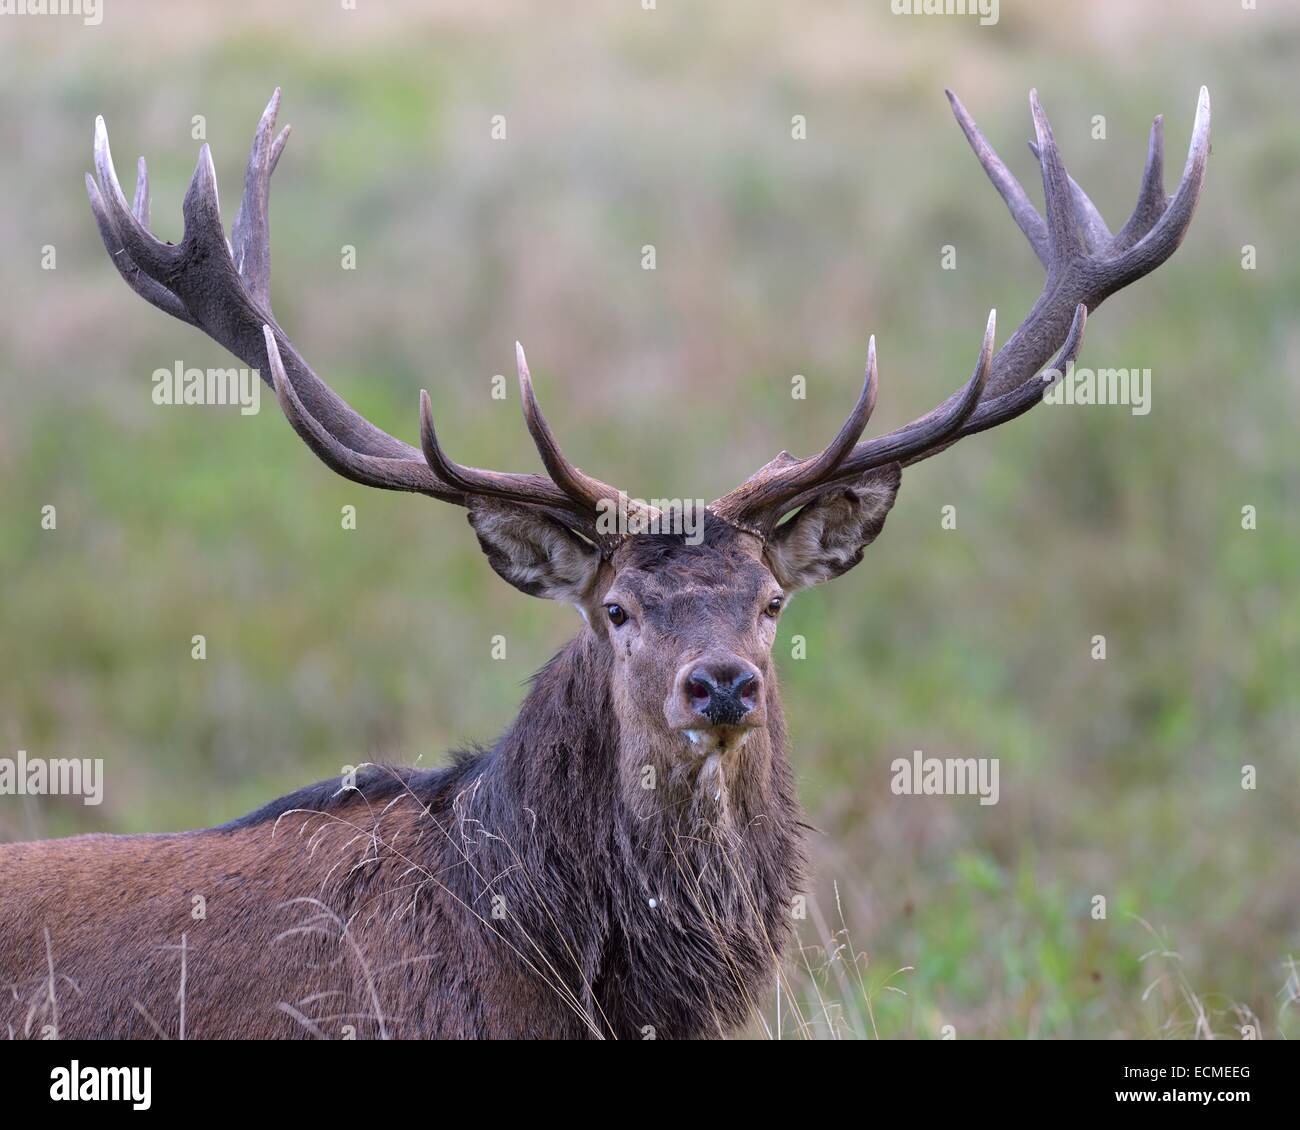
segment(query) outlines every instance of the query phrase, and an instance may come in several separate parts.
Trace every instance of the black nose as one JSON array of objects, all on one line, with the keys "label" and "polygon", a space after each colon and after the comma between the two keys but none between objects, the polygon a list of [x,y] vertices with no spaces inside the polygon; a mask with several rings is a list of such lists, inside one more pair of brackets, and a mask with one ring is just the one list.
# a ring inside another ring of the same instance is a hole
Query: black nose
[{"label": "black nose", "polygon": [[733,665],[720,666],[697,666],[685,680],[685,691],[691,710],[714,725],[736,725],[755,707],[760,682],[755,672]]}]

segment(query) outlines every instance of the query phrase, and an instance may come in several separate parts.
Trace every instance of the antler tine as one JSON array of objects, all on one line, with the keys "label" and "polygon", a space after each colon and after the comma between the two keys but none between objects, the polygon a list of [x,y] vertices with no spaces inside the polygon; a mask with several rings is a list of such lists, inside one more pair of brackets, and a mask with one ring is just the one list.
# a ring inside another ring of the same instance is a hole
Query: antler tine
[{"label": "antler tine", "polygon": [[1042,375],[1043,380],[1028,380],[1018,388],[1001,396],[981,402],[947,444],[922,450],[904,462],[909,465],[930,457],[959,439],[991,428],[1015,418],[1039,403],[1050,389],[1061,380],[1068,366],[1076,359],[1082,343],[1087,311],[1081,303],[1076,309],[1067,338],[1054,362]]},{"label": "antler tine", "polygon": [[[1114,238],[1100,213],[1080,185],[1067,173],[1077,220],[1081,227],[1085,246],[1089,253],[1104,252]],[[1029,147],[1036,160],[1041,160],[1039,147],[1036,142],[1030,141]]]},{"label": "antler tine", "polygon": [[1048,236],[1047,225],[1014,175],[1010,172],[981,132],[953,90],[947,89],[945,93],[959,125],[989,178],[1005,202],[1013,218],[1034,249],[1044,267],[1048,266]]},{"label": "antler tine", "polygon": [[421,447],[428,466],[439,479],[463,493],[473,493],[478,477],[491,472],[482,472],[472,468],[463,468],[446,455],[438,440],[434,423],[430,398],[427,390],[421,389],[419,407]]},{"label": "antler tine", "polygon": [[[92,213],[109,258],[123,279],[133,291],[160,310],[190,325],[198,325],[179,298],[167,287],[143,272],[136,264],[127,250],[120,232],[111,215],[94,177],[86,173],[85,182]],[[147,216],[147,197],[144,212]],[[137,204],[139,200],[139,189],[137,189]]]},{"label": "antler tine", "polygon": [[908,462],[919,452],[944,445],[954,439],[980,402],[990,373],[996,327],[996,310],[990,310],[977,362],[971,376],[963,387],[942,405],[907,425],[888,434],[859,443],[844,461],[834,477],[838,480],[858,476],[869,470],[895,462]]},{"label": "antler tine", "polygon": [[[182,202],[184,230],[181,246],[189,256],[198,248],[220,261],[226,259],[233,268],[233,259],[221,220],[216,174],[210,148],[206,142],[201,147],[192,179]],[[217,264],[208,269],[218,270]]]},{"label": "antler tine", "polygon": [[[823,461],[824,455],[792,463],[774,461],[709,507],[718,517],[765,537],[782,515],[812,500],[828,487],[859,476],[886,464],[910,461],[921,452],[937,448],[952,441],[979,404],[990,370],[996,324],[996,310],[990,312],[977,363],[966,385],[940,407],[889,434],[858,443],[835,459],[829,470],[815,478],[800,474],[806,467]],[[869,354],[868,377],[854,415],[836,439],[838,445],[865,403],[873,403],[875,395],[874,350]],[[801,477],[793,490],[783,489],[787,482]]]},{"label": "antler tine", "polygon": [[99,181],[87,173],[86,188],[93,215],[103,242],[112,262],[131,289],[153,305],[174,317],[193,325],[197,323],[178,296],[152,272],[143,270],[134,252],[141,252],[158,267],[158,260],[169,261],[165,251],[169,246],[154,238],[148,229],[149,197],[147,171],[143,157],[138,161],[135,197],[132,207],[128,208],[114,169],[103,117],[96,117],[94,143],[94,162]]},{"label": "antler tine", "polygon": [[1036,134],[1045,200],[1046,222],[1049,240],[1048,279],[1064,270],[1068,264],[1083,255],[1083,246],[1079,233],[1070,181],[1057,147],[1049,121],[1039,102],[1036,89],[1030,89],[1029,101]]},{"label": "antler tine", "polygon": [[[957,429],[944,440],[930,444],[920,443],[912,455],[897,455],[891,460],[887,453],[873,466],[895,461],[911,465],[937,454],[962,438],[991,428],[1018,417],[1041,401],[1049,390],[1061,380],[1068,366],[1077,358],[1086,324],[1087,308],[1080,304],[1076,309],[1066,340],[1052,366],[1044,372],[1042,381],[1029,380],[1016,389],[1001,396],[979,402]],[[849,468],[847,463],[838,480],[870,468]],[[971,390],[969,385],[963,392],[968,394]],[[986,351],[992,343],[986,340]]]},{"label": "antler tine", "polygon": [[149,229],[150,223],[150,197],[147,165],[142,155],[138,160],[136,185],[132,205],[132,213],[145,229]]},{"label": "antler tine", "polygon": [[439,479],[468,496],[481,495],[567,511],[576,511],[576,503],[552,481],[536,475],[498,472],[465,466],[454,461],[446,454],[437,437],[429,394],[425,389],[420,392],[420,429],[422,450],[428,465]]},{"label": "antler tine", "polygon": [[143,224],[127,202],[116,173],[112,158],[104,118],[96,117],[94,149],[94,161],[103,203],[122,244],[135,264],[155,281],[179,264],[182,254],[181,247],[158,240]]},{"label": "antler tine", "polygon": [[[1186,164],[1177,190],[1155,222],[1136,243],[1117,257],[1105,262],[1104,281],[1108,295],[1153,270],[1169,258],[1181,243],[1191,223],[1204,181],[1210,148],[1211,110],[1208,88],[1201,86]],[[1156,184],[1160,162],[1162,132],[1153,125],[1151,149],[1148,164],[1156,166],[1152,189],[1148,191],[1145,177],[1142,196],[1153,196],[1157,188],[1162,197],[1164,189]]]},{"label": "antler tine", "polygon": [[281,99],[281,90],[277,86],[265,109],[254,135],[245,175],[244,193],[232,227],[232,247],[235,266],[254,300],[269,310],[270,256],[268,208],[271,175],[288,138],[290,127],[286,126],[278,137],[274,134],[275,123]]},{"label": "antler tine", "polygon": [[1112,254],[1126,250],[1133,245],[1153,227],[1168,205],[1163,183],[1164,148],[1163,129],[1163,115],[1157,115],[1154,119],[1150,130],[1147,155],[1140,184],[1138,197],[1133,210],[1125,224],[1117,234],[1108,250]]},{"label": "antler tine", "polygon": [[733,522],[745,522],[749,515],[767,513],[769,527],[779,518],[781,505],[802,492],[833,477],[860,437],[874,410],[878,389],[878,373],[875,336],[870,335],[863,386],[855,406],[831,443],[817,455],[796,461],[786,452],[764,467],[727,495],[709,505],[720,517]]},{"label": "antler tine", "polygon": [[375,456],[356,451],[344,444],[306,409],[285,369],[273,328],[269,324],[263,326],[268,361],[277,400],[290,424],[307,445],[328,467],[349,480],[370,486],[423,493],[442,500],[463,504],[460,494],[439,481],[425,463],[402,458]]},{"label": "antler tine", "polygon": [[[525,422],[542,462],[552,480],[575,505],[594,513],[602,503],[617,502],[620,496],[619,490],[583,472],[565,457],[549,424],[542,413],[536,398],[522,345],[516,341],[516,354],[519,384]],[[631,510],[658,518],[658,511],[653,507],[630,499],[625,503]]]}]

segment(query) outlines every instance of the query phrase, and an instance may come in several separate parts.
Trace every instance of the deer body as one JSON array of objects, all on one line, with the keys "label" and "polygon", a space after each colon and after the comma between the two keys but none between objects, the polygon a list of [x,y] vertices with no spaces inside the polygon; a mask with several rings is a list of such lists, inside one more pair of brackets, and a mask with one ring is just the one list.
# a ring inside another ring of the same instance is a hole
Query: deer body
[{"label": "deer body", "polygon": [[883,527],[905,467],[1029,411],[1076,358],[1089,309],[1168,259],[1185,235],[1198,198],[1209,148],[1209,96],[1202,89],[1185,172],[1174,197],[1163,193],[1163,130],[1156,118],[1135,212],[1115,235],[1066,172],[1036,95],[1030,97],[1046,206],[1041,216],[951,93],[958,124],[1047,271],[1041,298],[996,355],[992,314],[971,379],[939,407],[892,433],[862,440],[878,391],[874,337],[857,405],[825,450],[803,459],[782,453],[705,510],[702,526],[635,501],[567,460],[538,405],[522,350],[518,348],[521,406],[547,476],[481,470],[454,462],[437,439],[429,394],[421,393],[418,449],[356,414],[305,362],[270,313],[269,184],[289,131],[274,134],[278,90],[258,126],[230,239],[221,223],[212,158],[205,144],[184,204],[185,236],[175,246],[150,233],[147,171],[141,159],[134,202],[127,204],[99,120],[89,201],[112,263],[146,301],[214,337],[268,379],[292,428],[327,466],[352,481],[462,505],[493,570],[520,591],[576,605],[584,622],[578,637],[538,675],[517,719],[491,751],[458,755],[446,770],[366,769],[356,781],[321,783],[220,828],[174,835],[78,838],[0,848],[0,1017],[14,1036],[178,1036],[663,1037],[725,1035],[754,1012],[774,982],[802,878],[800,822],[771,655],[778,617],[789,595],[853,569]]},{"label": "deer body", "polygon": [[[721,1035],[733,1029],[770,990],[801,878],[799,822],[778,705],[769,710],[768,726],[712,768],[704,755],[656,790],[621,778],[619,717],[599,675],[601,643],[586,629],[538,675],[515,722],[491,751],[459,754],[450,768],[418,771],[368,767],[351,790],[334,779],[299,791],[224,827],[171,835],[103,836],[1,846],[0,985],[14,987],[0,1007],[0,1020],[20,1036],[38,1036],[52,1023],[63,1038],[181,1036],[182,936],[185,940],[184,1034],[189,1038],[379,1037],[675,1037]],[[637,748],[651,765],[661,752]]]}]

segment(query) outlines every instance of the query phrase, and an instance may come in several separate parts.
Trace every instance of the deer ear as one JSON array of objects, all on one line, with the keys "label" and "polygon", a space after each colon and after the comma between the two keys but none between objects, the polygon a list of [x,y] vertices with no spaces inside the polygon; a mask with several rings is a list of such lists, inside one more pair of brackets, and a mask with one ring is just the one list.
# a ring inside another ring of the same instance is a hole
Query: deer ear
[{"label": "deer ear", "polygon": [[468,519],[491,566],[498,575],[523,593],[582,606],[593,590],[601,562],[600,551],[547,515],[527,507],[494,501],[481,501],[470,505]]},{"label": "deer ear", "polygon": [[865,547],[881,532],[887,515],[894,503],[901,480],[902,465],[895,463],[868,472],[858,479],[830,490],[802,508],[792,519],[777,527],[766,547],[767,561],[776,579],[789,593],[838,577],[861,561]]}]

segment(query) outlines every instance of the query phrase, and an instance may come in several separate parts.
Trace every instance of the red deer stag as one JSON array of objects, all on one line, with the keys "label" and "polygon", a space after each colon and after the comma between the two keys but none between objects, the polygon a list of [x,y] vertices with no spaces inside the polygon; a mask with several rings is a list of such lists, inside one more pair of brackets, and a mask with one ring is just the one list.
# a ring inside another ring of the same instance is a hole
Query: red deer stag
[{"label": "red deer stag", "polygon": [[[151,235],[145,162],[129,205],[115,173],[103,120],[97,121],[89,202],[113,264],[134,291],[162,310],[201,329],[267,378],[294,430],[327,466],[355,483],[422,494],[463,507],[493,570],[520,591],[577,605],[582,630],[536,677],[517,717],[492,749],[460,753],[436,771],[368,767],[355,779],[315,784],[221,827],[177,834],[80,837],[0,848],[0,974],[8,1031],[16,1036],[375,1037],[694,1037],[727,1034],[748,1018],[774,983],[802,879],[802,832],[771,652],[779,613],[794,592],[851,570],[881,530],[906,466],[1027,412],[1078,353],[1087,311],[1164,262],[1181,243],[1195,211],[1209,150],[1210,103],[1201,90],[1185,170],[1173,197],[1164,192],[1162,121],[1155,118],[1136,208],[1116,234],[1068,174],[1036,95],[1029,95],[1046,206],[1041,216],[955,96],[949,101],[966,138],[1046,270],[1041,297],[996,355],[992,314],[971,379],[934,410],[890,434],[862,440],[878,391],[874,342],[858,402],[827,448],[802,460],[783,452],[705,510],[702,541],[672,529],[645,504],[625,503],[639,531],[607,521],[621,493],[571,464],[538,406],[522,351],[517,355],[523,414],[547,475],[479,470],[453,461],[438,438],[428,395],[420,394],[420,447],[409,446],[360,416],[315,374],[275,320],[269,299],[268,189],[289,130],[275,134],[278,90],[258,125],[230,241],[222,228],[213,161],[205,144],[183,204],[184,238],[174,246]],[[186,968],[183,1007],[177,997],[182,957]]]}]

